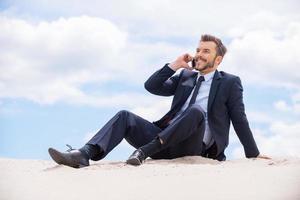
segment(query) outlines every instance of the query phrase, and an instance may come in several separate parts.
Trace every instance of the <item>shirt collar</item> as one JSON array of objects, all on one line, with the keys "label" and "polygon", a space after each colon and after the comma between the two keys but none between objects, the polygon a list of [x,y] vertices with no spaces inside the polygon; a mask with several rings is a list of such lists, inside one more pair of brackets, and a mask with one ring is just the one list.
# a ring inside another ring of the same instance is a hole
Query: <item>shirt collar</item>
[{"label": "shirt collar", "polygon": [[213,78],[216,71],[216,70],[213,71],[207,74],[203,75],[200,74],[200,71],[198,74],[198,78],[201,76],[205,77],[204,78],[204,81],[208,81],[212,79]]}]

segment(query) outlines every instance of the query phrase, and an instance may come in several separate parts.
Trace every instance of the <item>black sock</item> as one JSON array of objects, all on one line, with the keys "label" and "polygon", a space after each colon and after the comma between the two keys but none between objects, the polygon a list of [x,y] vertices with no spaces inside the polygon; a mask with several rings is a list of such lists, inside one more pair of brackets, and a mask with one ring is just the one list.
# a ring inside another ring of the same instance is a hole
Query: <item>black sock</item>
[{"label": "black sock", "polygon": [[161,146],[162,146],[160,141],[158,137],[156,137],[156,138],[152,140],[152,141],[145,145],[141,147],[140,148],[145,155],[146,158],[160,151],[161,150]]},{"label": "black sock", "polygon": [[83,156],[87,158],[88,159],[90,159],[97,156],[98,155],[102,152],[102,149],[97,145],[88,144],[84,145],[81,149],[80,147],[79,151],[82,152]]}]

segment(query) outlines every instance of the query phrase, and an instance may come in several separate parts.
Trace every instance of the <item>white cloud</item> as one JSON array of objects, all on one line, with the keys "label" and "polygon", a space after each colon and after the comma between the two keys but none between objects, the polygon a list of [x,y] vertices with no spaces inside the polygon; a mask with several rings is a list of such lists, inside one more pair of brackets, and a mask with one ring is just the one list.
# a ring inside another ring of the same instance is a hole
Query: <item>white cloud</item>
[{"label": "white cloud", "polygon": [[[285,16],[277,14],[280,10],[294,9],[290,2],[274,8],[274,12],[254,9],[256,4],[246,6],[234,0],[236,6],[244,9],[237,9],[234,14],[225,12],[223,7],[215,7],[216,17],[209,20],[205,20],[210,7],[214,4],[206,4],[192,1],[188,4],[167,1],[154,1],[150,3],[130,1],[124,6],[118,1],[113,1],[106,5],[106,9],[99,9],[103,2],[93,1],[89,4],[77,2],[72,2],[72,8],[65,10],[72,1],[52,1],[42,5],[32,4],[27,1],[16,5],[12,2],[16,9],[12,13],[17,14],[27,9],[37,14],[39,8],[45,11],[51,12],[53,8],[59,8],[58,13],[63,13],[67,16],[71,14],[82,14],[81,9],[87,13],[100,17],[92,17],[84,16],[60,18],[48,21],[34,19],[34,22],[11,17],[5,17],[5,13],[0,16],[0,41],[3,47],[0,56],[0,63],[1,71],[6,71],[0,75],[0,97],[21,98],[44,104],[63,102],[77,104],[100,105],[106,105],[106,100],[80,89],[87,84],[94,83],[100,84],[129,77],[128,81],[141,85],[149,74],[166,62],[170,61],[182,53],[194,50],[190,45],[169,43],[168,39],[176,35],[185,38],[194,38],[196,47],[199,35],[209,30],[227,38],[229,51],[225,58],[224,64],[219,68],[242,76],[243,82],[264,85],[271,87],[283,87],[299,91],[300,79],[298,73],[289,73],[296,71],[300,61],[300,57],[297,45],[300,41],[300,30],[299,15],[292,12]],[[228,20],[241,11],[250,14],[236,21]],[[179,10],[190,10],[183,15],[171,15]],[[155,14],[162,6],[170,12],[164,12],[159,15]],[[226,22],[224,23],[213,23],[214,19]],[[265,0],[261,8],[266,8],[268,4]],[[156,40],[150,41],[153,37],[167,41]],[[125,96],[128,91],[115,96]],[[297,103],[295,109],[300,110]],[[204,26],[194,26],[199,23]],[[124,7],[133,8],[135,9],[124,9]],[[211,27],[206,29],[200,27]],[[198,13],[197,17],[192,17]]]},{"label": "white cloud", "polygon": [[298,99],[297,94],[291,97],[291,103],[287,103],[286,101],[282,100],[276,101],[274,104],[275,109],[279,111],[293,114],[298,115],[300,114],[300,101]]},{"label": "white cloud", "polygon": [[[243,82],[259,87],[266,86],[271,89],[282,88],[294,91],[294,95],[290,97],[291,101],[275,100],[274,107],[278,112],[300,113],[300,76],[297,68],[300,64],[300,54],[298,46],[300,42],[299,3],[292,0],[275,2],[270,0],[261,1],[255,0],[248,4],[241,1],[222,2],[215,0],[209,3],[195,0],[184,2],[164,0],[146,1],[127,1],[122,2],[115,0],[108,2],[91,0],[85,1],[45,1],[26,0],[22,1],[10,1],[11,6],[0,14],[0,71],[0,98],[22,98],[42,104],[65,103],[81,105],[126,107],[151,121],[159,118],[169,109],[170,101],[139,93],[126,88],[120,93],[112,92],[108,94],[104,91],[88,92],[82,88],[88,84],[100,85],[117,80],[141,85],[147,76],[166,62],[187,51],[192,51],[202,33],[211,33],[224,38],[229,50],[219,70],[232,72],[242,77]],[[275,122],[273,117],[265,113],[252,111],[248,113],[251,122],[268,124],[269,130],[254,130],[258,135],[258,143],[267,154],[291,154],[300,153],[294,148],[298,141],[296,135],[299,127],[296,121],[290,122]],[[293,132],[287,140],[283,140],[283,131]],[[233,154],[240,155],[241,149],[236,149]],[[191,41],[195,41],[194,47],[190,46]]]},{"label": "white cloud", "polygon": [[6,15],[16,15],[28,17],[30,15],[41,18],[57,18],[57,16],[63,16],[67,17],[85,14],[107,19],[125,28],[136,37],[143,37],[141,38],[154,37],[167,39],[170,37],[192,37],[196,39],[204,32],[213,32],[224,36],[228,29],[240,24],[248,18],[256,15],[257,12],[269,10],[279,15],[291,15],[298,12],[299,4],[296,0],[275,1],[267,0],[255,0],[247,3],[236,0],[223,1],[215,0],[208,1],[198,0],[179,1],[161,0],[154,0],[150,1],[144,0],[137,1],[133,0],[124,1],[112,0],[108,2],[101,0],[88,0],[84,1],[72,0],[66,0],[62,1],[58,0],[45,1],[27,0],[20,1],[14,0],[10,0],[8,5],[12,5],[7,10]]},{"label": "white cloud", "polygon": [[[162,100],[158,98],[153,98],[151,102],[152,103],[146,104],[148,105],[143,105],[135,107],[132,111],[133,112],[147,120],[151,122],[154,121],[158,120],[165,114],[169,111],[171,104],[171,100]],[[153,103],[154,102],[156,103]]]},{"label": "white cloud", "polygon": [[[248,112],[248,118],[252,131],[254,137],[257,145],[261,153],[272,157],[299,156],[300,151],[299,147],[300,143],[300,137],[299,139],[300,131],[300,121],[297,113],[295,108],[297,104],[295,104],[297,98],[295,94],[293,97],[294,99],[293,104],[289,104],[283,100],[276,101],[272,106],[276,109],[272,109],[268,112],[254,111]],[[230,136],[229,154],[229,158],[239,158],[244,157],[244,150],[238,138],[234,132]]]},{"label": "white cloud", "polygon": [[[299,156],[300,151],[299,147],[300,143],[300,124],[299,118],[292,114],[297,114],[293,109],[292,111],[294,105],[289,105],[284,101],[280,100],[273,105],[276,110],[271,110],[270,112],[252,111],[248,113],[248,118],[253,135],[255,139],[257,145],[261,153],[271,156]],[[231,127],[230,140],[229,149],[226,151],[229,152],[229,158],[239,158],[244,157],[244,150],[238,138],[234,132],[233,127]],[[292,117],[287,118],[280,114],[276,115],[275,113],[288,113]]]},{"label": "white cloud", "polygon": [[292,108],[293,112],[297,114],[300,114],[300,90],[299,92],[294,94],[295,95],[292,95],[291,99],[292,101],[292,105],[293,103]]},{"label": "white cloud", "polygon": [[300,147],[300,140],[299,136],[300,132],[300,123],[297,122],[295,123],[273,122],[270,127],[271,136],[264,135],[260,135],[258,138],[258,144],[260,144],[262,151],[267,153],[271,155],[277,155],[281,156],[285,155],[292,156],[298,156],[300,152],[299,145]]},{"label": "white cloud", "polygon": [[290,111],[291,109],[291,107],[286,104],[288,103],[284,102],[286,101],[280,100],[276,102],[275,101],[274,106],[275,108],[280,111]]},{"label": "white cloud", "polygon": [[2,46],[0,54],[0,65],[2,73],[0,75],[0,90],[1,97],[20,98],[24,98],[41,103],[51,103],[69,98],[72,99],[82,98],[85,94],[78,88],[82,84],[92,82],[96,80],[102,82],[113,78],[112,74],[119,70],[116,65],[111,64],[115,58],[123,48],[126,42],[126,33],[119,30],[116,26],[105,20],[84,16],[66,19],[62,18],[56,21],[50,22],[43,21],[35,25],[23,20],[0,17],[0,42]]},{"label": "white cloud", "polygon": [[[257,144],[261,154],[272,156],[299,156],[300,151],[299,147],[300,143],[299,133],[300,134],[300,122],[287,123],[282,121],[275,121],[270,124],[269,125],[268,129],[253,129],[253,133]],[[237,158],[244,157],[244,152],[242,146],[238,145],[239,146],[234,147],[232,151],[230,157]],[[231,145],[238,144],[240,142],[236,139],[231,141]]]},{"label": "white cloud", "polygon": [[177,55],[182,52],[177,46],[167,44],[162,42],[148,43],[133,43],[127,40],[127,33],[119,29],[117,26],[106,20],[99,18],[84,16],[68,18],[61,18],[57,20],[48,22],[44,21],[33,23],[21,19],[9,18],[1,16],[0,19],[0,42],[2,45],[0,52],[0,65],[1,71],[6,72],[0,74],[0,97],[17,98],[22,98],[43,104],[50,104],[60,102],[97,106],[122,105],[133,105],[133,101],[128,99],[129,95],[135,99],[144,102],[144,95],[134,92],[124,90],[124,92],[115,94],[96,95],[87,93],[81,88],[87,84],[96,84],[100,85],[104,83],[123,80],[141,85],[150,73],[157,69],[172,56]]},{"label": "white cloud", "polygon": [[[229,51],[225,58],[225,64],[224,68],[227,70],[240,75],[249,83],[256,85],[293,89],[297,91],[300,90],[300,77],[299,73],[296,73],[300,64],[300,53],[298,49],[298,45],[300,42],[300,23],[296,21],[292,21],[286,22],[285,20],[279,21],[276,28],[270,27],[268,26],[268,22],[262,18],[261,19],[257,19],[257,21],[263,20],[265,25],[264,27],[259,26],[252,30],[244,30],[241,28],[245,32],[240,35],[240,37],[235,37],[228,47]],[[281,17],[277,16],[275,17],[279,18]]]},{"label": "white cloud", "polygon": [[252,123],[261,123],[268,124],[275,120],[274,117],[271,116],[264,112],[256,111],[249,111],[251,112],[247,112],[247,116],[249,121]]}]

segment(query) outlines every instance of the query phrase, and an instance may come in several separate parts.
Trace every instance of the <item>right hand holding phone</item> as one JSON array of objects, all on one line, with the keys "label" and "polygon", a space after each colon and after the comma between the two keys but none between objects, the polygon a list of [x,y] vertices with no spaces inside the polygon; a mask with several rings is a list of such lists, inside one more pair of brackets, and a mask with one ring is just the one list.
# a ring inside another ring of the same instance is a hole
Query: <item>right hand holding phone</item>
[{"label": "right hand holding phone", "polygon": [[193,58],[190,54],[186,53],[187,54],[184,54],[180,56],[173,62],[169,64],[170,68],[171,68],[175,71],[176,71],[181,68],[185,68],[190,70],[194,70],[193,69],[188,63],[192,61],[193,59]]}]

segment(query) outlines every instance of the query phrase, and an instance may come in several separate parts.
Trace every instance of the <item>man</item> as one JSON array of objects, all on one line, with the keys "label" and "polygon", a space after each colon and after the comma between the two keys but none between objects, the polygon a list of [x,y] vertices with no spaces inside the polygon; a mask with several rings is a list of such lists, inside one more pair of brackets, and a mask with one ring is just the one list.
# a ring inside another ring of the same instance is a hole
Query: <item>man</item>
[{"label": "man", "polygon": [[[104,126],[88,143],[78,150],[71,149],[65,153],[60,152],[53,148],[49,148],[49,153],[55,162],[75,168],[89,166],[89,160],[99,160],[103,158],[125,138],[136,149],[126,162],[132,165],[139,165],[143,163],[148,156],[154,159],[169,159],[191,155],[197,155],[222,161],[226,159],[224,152],[228,144],[229,136],[230,120],[232,123],[236,133],[243,146],[246,157],[251,158],[258,157],[267,159],[268,157],[260,155],[248,123],[245,113],[243,99],[243,89],[239,77],[217,70],[227,50],[219,38],[211,35],[202,35],[197,49],[194,58],[188,54],[181,55],[173,62],[156,71],[145,83],[145,88],[150,92],[156,95],[167,96],[174,96],[170,111],[158,121],[152,123],[128,111],[120,111],[108,122]],[[184,68],[179,74],[175,75],[175,71]],[[193,68],[189,66],[189,62],[193,62]]]}]

